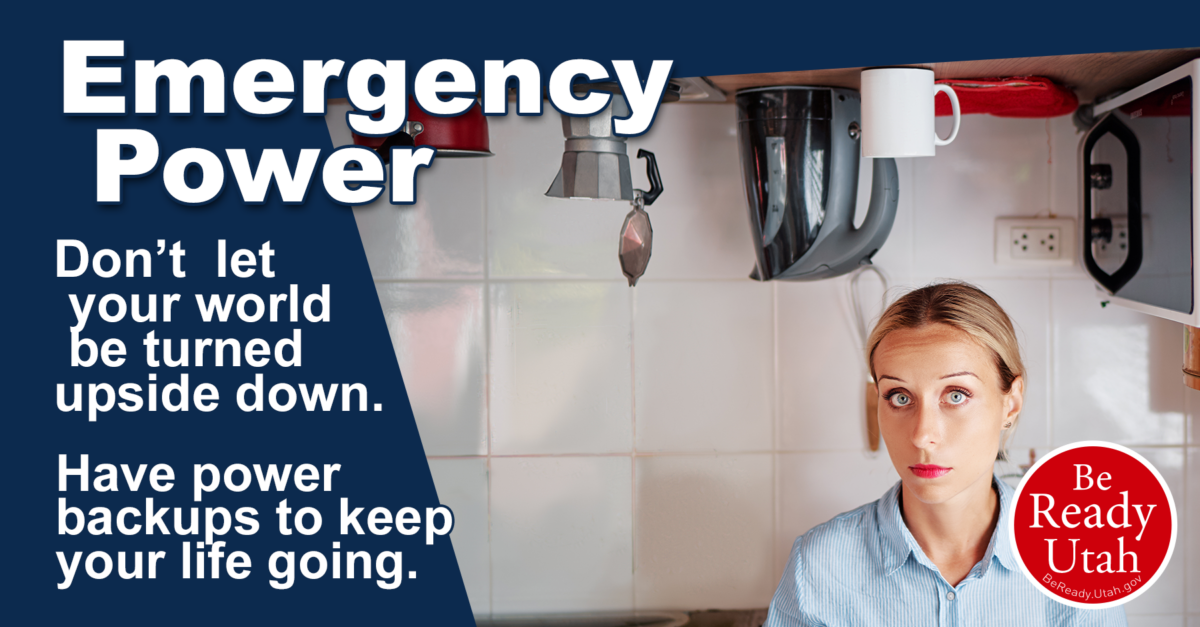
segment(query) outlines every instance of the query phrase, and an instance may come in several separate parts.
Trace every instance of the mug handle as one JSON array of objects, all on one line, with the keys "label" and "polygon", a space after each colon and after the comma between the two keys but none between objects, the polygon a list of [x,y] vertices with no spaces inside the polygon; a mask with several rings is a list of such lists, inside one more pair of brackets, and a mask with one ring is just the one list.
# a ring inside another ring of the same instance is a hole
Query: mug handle
[{"label": "mug handle", "polygon": [[937,136],[936,130],[934,136],[934,146],[944,146],[953,142],[956,137],[960,127],[961,115],[959,102],[955,92],[950,86],[942,84],[935,84],[934,89],[935,95],[939,92],[945,93],[950,100],[952,108],[953,118],[953,128],[948,138],[944,140]]}]

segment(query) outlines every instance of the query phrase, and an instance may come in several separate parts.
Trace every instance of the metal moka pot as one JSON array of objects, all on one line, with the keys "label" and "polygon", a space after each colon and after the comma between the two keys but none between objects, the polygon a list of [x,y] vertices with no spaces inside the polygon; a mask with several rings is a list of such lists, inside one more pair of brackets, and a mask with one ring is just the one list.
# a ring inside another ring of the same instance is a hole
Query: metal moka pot
[{"label": "metal moka pot", "polygon": [[[624,200],[630,202],[633,208],[627,215],[620,231],[618,259],[631,288],[645,272],[652,252],[653,229],[644,207],[651,205],[663,190],[654,154],[643,149],[638,150],[638,158],[647,158],[647,175],[652,187],[647,191],[633,189],[626,139],[613,133],[612,118],[625,118],[631,114],[626,99],[619,93],[611,93],[609,105],[598,113],[588,117],[561,115],[565,144],[560,170],[545,195],[559,198]],[[615,85],[589,85],[604,90],[616,89]]]}]

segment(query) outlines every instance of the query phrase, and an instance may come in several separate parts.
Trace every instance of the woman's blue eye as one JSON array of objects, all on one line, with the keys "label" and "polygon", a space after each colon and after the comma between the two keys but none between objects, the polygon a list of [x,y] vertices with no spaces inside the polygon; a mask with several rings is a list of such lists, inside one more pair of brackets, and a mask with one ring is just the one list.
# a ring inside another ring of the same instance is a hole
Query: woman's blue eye
[{"label": "woman's blue eye", "polygon": [[956,405],[961,404],[967,400],[967,396],[965,393],[956,390],[949,393],[948,397],[948,401],[952,404]]},{"label": "woman's blue eye", "polygon": [[907,395],[903,393],[896,393],[891,398],[892,404],[896,406],[906,406],[911,402],[911,398]]}]

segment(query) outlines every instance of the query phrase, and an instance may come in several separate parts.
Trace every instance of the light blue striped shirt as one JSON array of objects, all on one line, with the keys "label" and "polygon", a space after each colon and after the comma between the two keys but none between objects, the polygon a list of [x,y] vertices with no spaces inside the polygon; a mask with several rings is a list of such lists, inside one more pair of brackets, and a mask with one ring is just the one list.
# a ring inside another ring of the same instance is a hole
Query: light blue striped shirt
[{"label": "light blue striped shirt", "polygon": [[765,627],[831,626],[838,625],[931,625],[948,626],[986,625],[1127,626],[1123,607],[1094,610],[1077,609],[1054,601],[1040,592],[1022,574],[1010,547],[1005,521],[1011,507],[1013,489],[995,476],[992,481],[1000,496],[1000,518],[985,555],[958,586],[950,586],[920,547],[900,516],[899,501],[900,481],[880,499],[814,527],[797,539],[770,608]]}]

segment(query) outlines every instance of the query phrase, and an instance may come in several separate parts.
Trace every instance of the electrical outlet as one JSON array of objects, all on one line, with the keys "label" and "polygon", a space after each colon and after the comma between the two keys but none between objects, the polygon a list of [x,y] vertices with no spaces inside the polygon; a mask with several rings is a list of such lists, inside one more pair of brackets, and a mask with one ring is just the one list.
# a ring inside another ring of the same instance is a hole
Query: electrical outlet
[{"label": "electrical outlet", "polygon": [[1014,227],[1010,229],[1010,255],[1013,260],[1020,260],[1061,259],[1063,234],[1061,227]]},{"label": "electrical outlet", "polygon": [[999,265],[1072,266],[1075,262],[1076,241],[1078,236],[1075,232],[1075,220],[1070,218],[997,218],[995,225],[995,261]]},{"label": "electrical outlet", "polygon": [[[1101,239],[1093,240],[1092,244],[1094,257],[1099,262],[1122,262],[1126,256],[1130,241],[1127,216],[1111,217],[1112,227],[1112,239],[1107,242]],[[1143,247],[1148,247],[1150,243],[1150,222],[1148,216],[1143,215],[1141,219]]]}]

